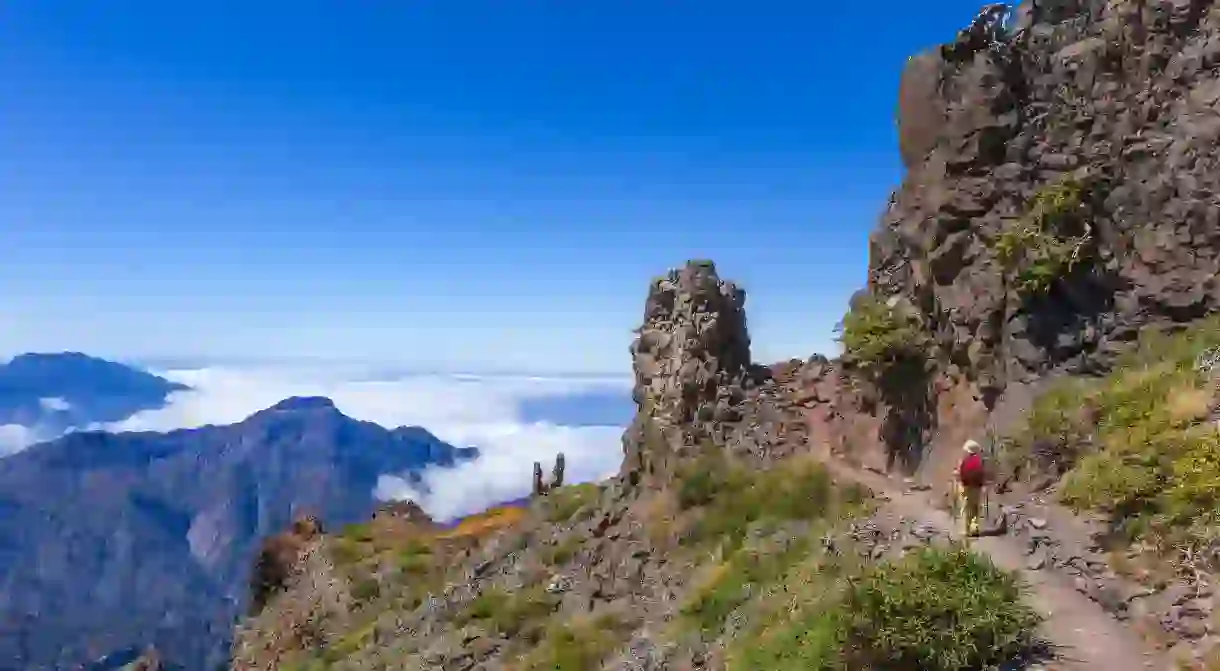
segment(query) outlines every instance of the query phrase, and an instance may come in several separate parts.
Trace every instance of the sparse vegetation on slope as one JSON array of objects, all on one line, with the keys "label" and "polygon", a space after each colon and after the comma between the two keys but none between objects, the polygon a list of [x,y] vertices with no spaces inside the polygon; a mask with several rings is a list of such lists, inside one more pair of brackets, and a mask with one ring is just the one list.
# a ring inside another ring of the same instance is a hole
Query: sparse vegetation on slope
[{"label": "sparse vegetation on slope", "polygon": [[863,500],[864,494],[855,488],[839,491],[833,486],[825,469],[811,459],[796,459],[774,469],[759,471],[729,459],[720,452],[713,449],[679,469],[677,492],[679,507],[686,509],[701,508],[701,514],[695,518],[684,538],[687,544],[713,543],[722,545],[724,550],[731,552],[739,547],[752,526],[790,521],[831,519],[844,513],[846,505],[854,505]]},{"label": "sparse vegetation on slope", "polygon": [[601,492],[598,486],[586,483],[565,486],[557,488],[549,492],[543,500],[543,504],[547,511],[547,518],[552,522],[568,522],[579,515],[586,516],[592,512],[594,506],[597,502]]},{"label": "sparse vegetation on slope", "polygon": [[549,628],[540,644],[524,659],[524,671],[583,671],[599,668],[602,661],[617,645],[621,637],[622,623],[612,616],[607,615],[596,618],[580,618],[570,623],[555,623]]},{"label": "sparse vegetation on slope", "polygon": [[1107,377],[1095,380],[1066,380],[1038,400],[1024,428],[1010,442],[1009,458],[1023,466],[1067,474],[1062,489],[1062,500],[1081,510],[1095,510],[1108,514],[1116,527],[1130,539],[1141,538],[1157,542],[1165,549],[1190,544],[1214,542],[1220,518],[1220,427],[1212,420],[1217,408],[1218,369],[1210,370],[1198,365],[1203,354],[1220,345],[1220,318],[1211,318],[1177,334],[1147,333],[1137,348]]},{"label": "sparse vegetation on slope", "polygon": [[[804,576],[805,601],[797,603],[795,612],[741,644],[733,666],[740,669],[852,671],[883,668],[898,671],[958,671],[991,667],[1015,658],[1032,647],[1039,616],[1021,601],[1022,591],[1015,578],[963,548],[939,549],[925,548],[899,561],[855,570],[838,560],[826,561]],[[824,598],[808,599],[818,593]]]},{"label": "sparse vegetation on slope", "polygon": [[[940,535],[915,530],[893,510],[874,511],[875,500],[858,486],[835,482],[805,448],[805,422],[773,381],[742,368],[739,344],[749,341],[743,328],[724,328],[740,310],[741,293],[697,264],[656,284],[648,305],[658,330],[642,332],[636,347],[642,370],[634,390],[641,412],[626,435],[622,476],[602,485],[573,485],[548,489],[523,508],[493,510],[445,530],[416,507],[404,504],[319,542],[338,567],[287,589],[240,638],[236,671],[265,671],[295,661],[334,671],[415,668],[479,668],[524,671],[591,671],[637,663],[649,668],[861,668],[853,646],[870,646],[882,654],[932,670],[1008,654],[1029,636],[1016,589],[1003,592],[998,572],[969,574],[985,582],[980,594],[964,590],[962,572],[985,565],[953,554],[879,569],[907,548],[939,543]],[[262,654],[282,623],[308,622],[308,632],[268,655]],[[957,609],[971,616],[984,607],[993,612],[960,628],[946,612]],[[320,608],[316,593],[337,584],[336,608]],[[657,378],[654,365],[659,357],[678,385]],[[923,359],[891,350],[891,363]],[[856,611],[871,613],[868,623],[848,617]],[[733,298],[719,304],[687,296]],[[921,589],[914,595],[891,594],[891,590]],[[658,347],[654,355],[639,351],[645,345]],[[799,632],[792,628],[798,622],[814,625]]]}]

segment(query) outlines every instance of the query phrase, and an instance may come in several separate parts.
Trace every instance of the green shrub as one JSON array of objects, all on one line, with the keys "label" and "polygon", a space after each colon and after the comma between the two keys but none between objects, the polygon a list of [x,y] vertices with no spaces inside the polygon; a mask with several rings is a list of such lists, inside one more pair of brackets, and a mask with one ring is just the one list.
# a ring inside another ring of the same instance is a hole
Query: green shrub
[{"label": "green shrub", "polygon": [[526,661],[525,667],[526,671],[586,671],[599,668],[606,656],[612,652],[620,637],[621,623],[612,617],[605,616],[589,621],[559,624],[548,629],[545,636]]},{"label": "green shrub", "polygon": [[380,584],[375,578],[367,577],[355,581],[352,585],[351,590],[351,597],[357,601],[370,601],[375,599],[380,596],[381,590]]},{"label": "green shrub", "polygon": [[366,552],[360,543],[344,537],[338,537],[328,544],[331,556],[337,565],[341,566],[348,566],[358,563],[366,556]]},{"label": "green shrub", "polygon": [[699,457],[680,465],[678,471],[677,502],[682,509],[689,509],[709,504],[715,499],[718,493],[722,492],[727,485],[731,474],[728,461],[718,449],[707,447]]},{"label": "green shrub", "polygon": [[562,538],[556,545],[545,547],[545,561],[548,565],[559,566],[565,564],[573,558],[583,545],[584,539],[576,535],[569,535]]},{"label": "green shrub", "polygon": [[717,453],[711,453],[679,469],[678,490],[679,505],[687,509],[702,507],[703,512],[686,538],[687,543],[722,542],[729,551],[739,547],[750,526],[760,521],[811,520],[838,514],[846,499],[838,498],[826,469],[811,459],[796,459],[767,470],[754,470],[733,462]]},{"label": "green shrub", "polygon": [[403,548],[397,552],[397,563],[402,572],[409,575],[419,575],[431,572],[435,566],[435,560],[432,554],[432,547],[421,541],[411,541]]},{"label": "green shrub", "polygon": [[1091,239],[1091,229],[1084,220],[1083,185],[1078,180],[1068,179],[1044,187],[1032,198],[1026,215],[1003,231],[995,243],[996,258],[1009,276],[1014,288],[1019,295],[1030,296],[1046,292],[1054,281],[1084,259]]},{"label": "green shrub", "polygon": [[548,619],[558,605],[558,597],[547,592],[540,586],[536,585],[510,594],[500,589],[487,589],[478,596],[457,619],[458,627],[476,620],[508,638],[524,639],[528,641],[536,641],[541,634]]},{"label": "green shrub", "polygon": [[323,650],[321,654],[322,661],[331,664],[338,662],[362,649],[375,641],[376,633],[376,622],[372,621],[347,634],[337,641]]},{"label": "green shrub", "polygon": [[369,543],[373,541],[374,537],[371,524],[367,522],[350,524],[339,534],[342,538],[349,539],[355,542],[362,543]]},{"label": "green shrub", "polygon": [[744,654],[735,660],[734,668],[782,671],[862,671],[866,669],[888,669],[894,671],[959,671],[991,667],[1014,658],[1031,647],[1041,618],[1022,601],[1022,590],[1014,577],[966,550],[958,548],[949,550],[926,549],[907,556],[899,562],[874,566],[851,580],[840,596],[801,604],[780,627],[766,631],[743,647]]},{"label": "green shrub", "polygon": [[329,668],[331,664],[328,660],[312,655],[305,659],[296,659],[283,664],[281,667],[284,671],[325,671]]},{"label": "green shrub", "polygon": [[764,548],[743,548],[734,554],[729,561],[719,565],[708,580],[695,592],[693,598],[684,605],[681,612],[684,617],[702,631],[713,634],[720,631],[729,615],[753,596],[757,590],[780,582],[786,570],[796,561],[806,555],[809,549],[808,537],[781,550],[769,552]]},{"label": "green shrub", "polygon": [[[1009,441],[1015,460],[1026,459],[1036,463],[1058,460],[1070,467],[1060,492],[1063,501],[1081,510],[1094,510],[1109,514],[1115,527],[1125,529],[1130,538],[1145,537],[1173,545],[1203,533],[1220,500],[1220,433],[1207,419],[1216,406],[1216,378],[1196,369],[1196,360],[1203,352],[1220,345],[1220,318],[1210,318],[1185,331],[1172,335],[1155,332],[1146,333],[1115,370],[1102,379],[1063,381],[1037,400],[1023,428]],[[1052,452],[1049,458],[1036,451]]]},{"label": "green shrub", "polygon": [[550,491],[544,499],[547,519],[554,523],[570,521],[579,513],[592,511],[592,507],[600,499],[601,491],[600,487],[591,483],[569,485]]},{"label": "green shrub", "polygon": [[843,603],[847,655],[863,669],[887,664],[897,668],[952,671],[978,668],[1009,660],[1031,646],[1040,617],[1022,601],[1022,590],[1014,577],[967,550],[959,548],[949,551],[926,549],[896,563],[883,565],[865,575],[848,590]]},{"label": "green shrub", "polygon": [[919,361],[925,358],[929,344],[917,318],[891,306],[875,297],[869,296],[855,302],[837,329],[840,333],[839,342],[843,345],[845,361],[862,370],[877,373],[896,363],[907,361]]}]

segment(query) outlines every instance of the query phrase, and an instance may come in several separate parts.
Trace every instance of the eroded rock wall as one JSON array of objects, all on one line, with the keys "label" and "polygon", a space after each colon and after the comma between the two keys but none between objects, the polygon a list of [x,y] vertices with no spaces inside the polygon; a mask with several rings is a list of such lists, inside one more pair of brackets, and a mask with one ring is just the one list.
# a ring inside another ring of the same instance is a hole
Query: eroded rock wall
[{"label": "eroded rock wall", "polygon": [[[900,149],[908,171],[871,238],[867,292],[884,300],[897,299],[916,308],[931,340],[928,376],[903,404],[887,404],[836,365],[812,362],[805,365],[804,403],[816,440],[874,467],[892,467],[895,450],[912,449],[918,474],[937,481],[951,465],[963,440],[1008,426],[1028,407],[1032,391],[1060,374],[1092,375],[1106,370],[1144,328],[1170,328],[1196,319],[1220,307],[1220,7],[1210,0],[1026,0],[1008,17],[991,5],[952,42],[917,55],[908,62],[898,94]],[[1056,276],[1043,293],[1021,294],[1000,262],[996,249],[1001,236],[1028,215],[1036,193],[1064,180],[1080,184],[1090,239],[1087,258]],[[926,399],[922,412],[910,412]]]},{"label": "eroded rock wall", "polygon": [[[922,310],[947,369],[996,392],[1015,382],[1028,382],[1055,370],[1084,374],[1105,367],[1140,328],[1192,320],[1216,308],[1220,300],[1220,174],[1217,151],[1220,130],[1220,10],[1212,1],[1047,0],[1022,3],[1014,34],[983,40],[967,29],[954,41],[913,58],[904,74],[899,114],[908,173],[872,238],[868,287],[874,295],[903,295]],[[994,252],[998,236],[1024,214],[1037,190],[1069,175],[1086,183],[1095,259],[1054,282],[1047,294],[1022,301],[1007,284]]]}]

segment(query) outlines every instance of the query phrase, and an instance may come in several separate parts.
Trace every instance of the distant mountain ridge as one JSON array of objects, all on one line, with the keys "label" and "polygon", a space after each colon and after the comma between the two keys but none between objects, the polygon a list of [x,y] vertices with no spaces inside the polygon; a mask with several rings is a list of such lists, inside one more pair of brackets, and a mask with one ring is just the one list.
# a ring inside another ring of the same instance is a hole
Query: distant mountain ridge
[{"label": "distant mountain ridge", "polygon": [[0,423],[40,428],[49,433],[58,434],[71,428],[84,428],[93,424],[121,421],[138,412],[163,407],[171,393],[191,390],[189,386],[171,381],[137,368],[75,352],[29,353],[18,355],[0,366]]},{"label": "distant mountain ridge", "polygon": [[151,644],[187,669],[212,669],[226,659],[233,620],[244,600],[250,564],[259,540],[285,526],[297,510],[316,513],[329,524],[345,524],[366,518],[378,504],[372,494],[379,475],[394,473],[418,480],[418,472],[429,467],[449,467],[478,456],[478,449],[450,446],[421,427],[386,428],[343,415],[327,397],[292,397],[234,424],[156,433],[75,432],[0,460],[0,669],[67,669],[118,651]]}]

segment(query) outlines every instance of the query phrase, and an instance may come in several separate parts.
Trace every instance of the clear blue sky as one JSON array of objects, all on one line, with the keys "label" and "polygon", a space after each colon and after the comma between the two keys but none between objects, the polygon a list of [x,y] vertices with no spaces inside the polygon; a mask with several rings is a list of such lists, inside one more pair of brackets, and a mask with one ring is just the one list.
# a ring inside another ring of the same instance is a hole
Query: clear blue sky
[{"label": "clear blue sky", "polygon": [[433,368],[626,371],[631,328],[639,323],[649,278],[689,257],[709,257],[749,291],[749,316],[757,357],[772,360],[833,349],[832,328],[865,275],[868,235],[900,175],[892,109],[905,57],[951,36],[972,17],[981,0],[940,0],[902,9],[865,2],[758,2],[591,0],[74,1],[12,0],[0,12],[0,288],[0,351],[75,349],[111,356],[311,356],[371,359]]}]

